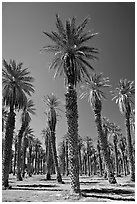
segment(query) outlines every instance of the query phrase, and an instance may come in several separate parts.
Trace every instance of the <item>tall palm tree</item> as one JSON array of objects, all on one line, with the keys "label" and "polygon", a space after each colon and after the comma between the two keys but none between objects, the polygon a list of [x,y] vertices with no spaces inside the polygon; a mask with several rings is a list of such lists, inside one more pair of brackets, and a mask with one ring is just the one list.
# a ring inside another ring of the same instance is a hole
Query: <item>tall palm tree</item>
[{"label": "tall palm tree", "polygon": [[85,43],[96,35],[96,33],[92,34],[91,32],[85,32],[85,28],[87,24],[89,19],[87,18],[80,24],[76,27],[76,20],[73,16],[72,20],[66,20],[65,24],[64,26],[58,15],[56,15],[56,22],[57,32],[53,31],[51,33],[45,32],[43,33],[55,43],[52,45],[46,45],[42,50],[53,52],[55,55],[54,59],[50,66],[50,69],[54,68],[56,71],[54,77],[58,75],[63,75],[66,88],[67,88],[67,93],[65,94],[66,100],[66,114],[68,126],[69,149],[70,169],[71,189],[72,193],[80,193],[79,175],[78,152],[78,119],[77,100],[77,96],[76,87],[79,82],[81,82],[84,77],[89,77],[89,72],[88,74],[87,68],[93,71],[93,67],[90,64],[88,60],[98,59],[95,55],[99,51],[93,47],[86,46]]},{"label": "tall palm tree", "polygon": [[99,74],[93,73],[89,79],[88,77],[85,81],[85,84],[80,87],[83,89],[82,95],[81,93],[80,98],[87,97],[88,97],[88,101],[89,101],[94,112],[95,118],[96,128],[97,126],[98,137],[100,141],[103,153],[105,163],[107,167],[108,175],[108,179],[110,183],[116,183],[116,181],[113,173],[111,167],[110,156],[108,151],[106,150],[108,149],[107,138],[104,133],[103,131],[102,124],[101,116],[102,104],[102,99],[104,99],[106,98],[104,93],[101,89],[111,86],[107,83],[109,82],[109,78],[108,77],[104,78],[102,77],[102,73]]},{"label": "tall palm tree", "polygon": [[21,173],[21,146],[23,135],[28,127],[29,124],[31,120],[31,118],[30,114],[34,114],[33,115],[35,114],[35,110],[33,101],[29,99],[27,99],[26,103],[24,105],[23,110],[21,115],[21,119],[22,123],[21,127],[19,131],[18,138],[17,153],[17,180],[21,180],[20,181],[22,180]]},{"label": "tall palm tree", "polygon": [[126,130],[127,134],[127,138],[128,154],[130,163],[131,171],[131,181],[135,181],[135,163],[133,155],[133,147],[131,133],[131,127],[130,122],[131,110],[133,103],[133,98],[135,94],[135,90],[134,81],[129,81],[126,79],[120,79],[120,80],[117,87],[113,92],[112,90],[112,95],[115,96],[111,99],[114,100],[115,100],[119,107],[120,112],[124,115],[125,119]]},{"label": "tall palm tree", "polygon": [[23,63],[16,64],[15,60],[10,60],[10,61],[9,65],[3,58],[2,80],[3,90],[3,104],[7,107],[9,107],[9,111],[6,125],[5,140],[4,158],[3,169],[3,184],[5,188],[9,188],[9,181],[8,183],[9,175],[9,166],[11,158],[12,147],[13,133],[15,126],[15,110],[19,110],[22,109],[27,100],[26,94],[30,96],[33,91],[34,93],[34,88],[32,84],[33,80],[33,78],[29,75],[30,73],[27,68],[23,69]]},{"label": "tall palm tree", "polygon": [[48,96],[44,97],[44,101],[48,107],[47,114],[47,118],[48,126],[50,130],[50,138],[52,149],[53,157],[56,170],[57,176],[57,178],[58,182],[63,183],[62,180],[62,179],[58,163],[57,155],[56,144],[55,138],[56,140],[55,133],[56,126],[57,120],[57,110],[59,110],[59,106],[61,103],[57,97],[52,93],[51,95],[46,95]]}]

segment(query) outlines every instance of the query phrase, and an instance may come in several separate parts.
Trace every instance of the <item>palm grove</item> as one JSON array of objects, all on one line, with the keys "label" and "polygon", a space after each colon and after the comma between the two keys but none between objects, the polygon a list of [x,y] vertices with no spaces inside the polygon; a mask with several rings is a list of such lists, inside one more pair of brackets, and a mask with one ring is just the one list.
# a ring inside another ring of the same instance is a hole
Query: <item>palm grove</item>
[{"label": "palm grove", "polygon": [[[54,69],[55,73],[54,77],[59,76],[63,76],[66,89],[65,100],[65,111],[68,128],[66,135],[63,136],[62,141],[56,150],[56,125],[58,121],[58,117],[61,108],[61,103],[57,96],[53,94],[44,96],[45,110],[45,120],[47,120],[47,126],[42,129],[41,134],[45,142],[45,150],[43,149],[42,144],[39,139],[35,137],[33,129],[30,127],[31,115],[35,113],[35,105],[32,100],[31,97],[35,90],[33,83],[34,78],[30,76],[30,72],[27,68],[23,68],[23,63],[18,64],[12,59],[9,63],[3,58],[2,80],[3,90],[2,125],[3,137],[2,139],[3,147],[2,155],[3,183],[4,188],[9,188],[9,173],[17,174],[17,180],[23,180],[26,168],[29,176],[33,174],[46,174],[46,179],[51,180],[51,175],[56,173],[57,177],[57,181],[63,184],[63,175],[70,176],[71,186],[71,192],[80,194],[80,185],[79,176],[84,174],[89,176],[97,174],[101,176],[107,177],[109,183],[117,183],[116,176],[131,174],[131,180],[135,182],[135,163],[134,144],[132,134],[135,135],[135,122],[134,99],[135,89],[134,82],[126,79],[120,79],[116,88],[111,93],[125,119],[126,137],[122,135],[121,128],[102,115],[103,101],[106,97],[104,90],[110,88],[109,77],[103,77],[102,73],[97,74],[91,64],[92,60],[97,60],[99,52],[97,48],[87,46],[89,41],[98,34],[85,30],[89,19],[87,18],[77,26],[75,17],[66,21],[64,26],[58,15],[56,15],[56,25],[57,31],[52,31],[51,33],[43,32],[53,43],[42,48],[42,51],[51,52],[55,55],[50,65],[49,69]],[[78,85],[81,91],[80,99],[87,97],[93,111],[95,119],[95,123],[97,130],[97,145],[95,146],[94,141],[89,136],[85,137],[80,136],[78,130],[78,112],[77,99],[78,101],[77,90]],[[15,130],[16,113],[21,111],[21,127],[17,134]]]}]

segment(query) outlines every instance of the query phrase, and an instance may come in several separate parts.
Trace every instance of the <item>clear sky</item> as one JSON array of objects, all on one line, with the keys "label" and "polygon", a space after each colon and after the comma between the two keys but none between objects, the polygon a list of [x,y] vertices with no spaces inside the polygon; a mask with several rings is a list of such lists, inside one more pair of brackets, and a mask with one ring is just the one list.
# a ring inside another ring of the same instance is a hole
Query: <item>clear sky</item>
[{"label": "clear sky", "polygon": [[[40,54],[40,49],[45,45],[51,44],[51,41],[43,34],[43,30],[49,32],[56,29],[55,24],[55,14],[58,13],[63,21],[68,18],[77,17],[77,23],[79,24],[85,17],[90,16],[91,18],[87,28],[88,29],[100,34],[91,41],[89,41],[89,45],[100,49],[99,61],[91,62],[96,72],[103,72],[104,76],[109,77],[113,90],[120,78],[126,78],[129,80],[135,80],[135,3],[106,2],[108,3],[100,2],[89,2],[85,3],[81,2],[41,2],[4,2],[2,6],[3,10],[2,17],[2,57],[8,61],[11,59],[15,59],[17,63],[22,62],[24,63],[24,68],[28,67],[31,72],[31,74],[35,79],[34,86],[35,84],[35,94],[31,95],[35,104],[36,112],[36,116],[32,116],[31,126],[34,130],[36,136],[42,140],[40,133],[46,124],[46,118],[44,114],[45,108],[43,100],[43,96],[52,92],[63,101],[65,101],[65,97],[64,95],[66,90],[64,86],[63,78],[58,78],[53,81],[53,71],[50,72],[48,68],[53,56],[52,54],[44,53]],[[79,100],[78,98],[79,124],[79,134],[83,137],[88,136],[96,140],[97,136],[97,133],[94,120],[94,115],[89,103],[88,103],[86,99]],[[108,90],[106,93],[108,100],[103,102],[103,106],[102,115],[110,119],[110,121],[114,122],[122,127],[123,134],[125,134],[124,118],[119,111],[118,107],[113,100],[111,102],[111,97]],[[67,125],[65,115],[65,108],[63,113],[61,113],[62,118],[59,118],[56,131],[57,143],[60,141],[63,135],[67,133]],[[21,124],[20,123],[19,115],[17,115],[16,130],[19,130]]]}]

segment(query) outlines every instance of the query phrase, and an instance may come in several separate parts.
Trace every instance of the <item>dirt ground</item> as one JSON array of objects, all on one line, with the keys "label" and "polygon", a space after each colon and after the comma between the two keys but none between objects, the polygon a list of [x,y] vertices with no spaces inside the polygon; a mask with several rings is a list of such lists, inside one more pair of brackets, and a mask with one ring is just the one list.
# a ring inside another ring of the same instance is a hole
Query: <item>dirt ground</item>
[{"label": "dirt ground", "polygon": [[130,178],[129,176],[125,177],[118,177],[117,180],[117,184],[114,184],[110,185],[107,180],[101,177],[97,176],[90,176],[92,177],[84,176],[80,177],[80,186],[82,195],[79,197],[70,195],[70,181],[69,177],[63,177],[63,182],[64,180],[65,184],[59,184],[56,180],[56,176],[54,175],[52,176],[52,180],[48,182],[45,178],[45,175],[34,175],[31,177],[26,178],[22,181],[16,181],[16,176],[10,175],[10,179],[9,180],[12,187],[11,189],[7,190],[2,190],[2,202],[56,202],[54,201],[63,202],[70,202],[74,201],[79,202],[101,202],[106,201],[104,202],[119,201],[135,201],[135,183],[131,182],[130,183]]}]

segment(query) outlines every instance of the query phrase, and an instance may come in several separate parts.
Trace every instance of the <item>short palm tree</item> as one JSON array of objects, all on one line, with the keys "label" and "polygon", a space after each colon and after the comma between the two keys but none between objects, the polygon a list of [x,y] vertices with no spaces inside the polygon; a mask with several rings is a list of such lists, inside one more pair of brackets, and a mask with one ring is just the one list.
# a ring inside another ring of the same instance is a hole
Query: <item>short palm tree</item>
[{"label": "short palm tree", "polygon": [[45,98],[44,96],[44,101],[48,107],[48,109],[46,113],[47,113],[47,120],[48,126],[50,130],[50,138],[52,149],[53,157],[56,170],[57,176],[57,180],[62,183],[62,179],[60,171],[58,164],[57,154],[55,136],[55,131],[57,120],[57,111],[59,108],[59,106],[61,103],[57,97],[53,94],[49,95],[48,94]]},{"label": "short palm tree", "polygon": [[107,142],[107,138],[104,133],[103,131],[102,124],[101,115],[102,105],[102,101],[103,97],[104,99],[106,98],[104,93],[101,89],[111,86],[107,83],[109,82],[109,78],[108,77],[104,78],[102,77],[102,73],[99,74],[93,73],[89,79],[88,77],[85,81],[84,85],[80,86],[83,90],[82,95],[81,93],[80,98],[87,97],[88,97],[88,101],[89,101],[94,112],[95,118],[95,122],[97,127],[98,137],[100,141],[104,157],[104,161],[105,161],[108,173],[108,178],[110,183],[116,183],[116,181],[113,173],[111,169],[111,165],[109,152],[107,151],[108,147]]},{"label": "short palm tree", "polygon": [[66,98],[66,114],[68,126],[69,150],[70,170],[71,188],[72,192],[80,194],[79,174],[78,153],[78,117],[77,102],[77,98],[76,87],[79,82],[81,82],[84,77],[89,77],[89,72],[88,74],[87,68],[93,71],[93,67],[90,65],[89,60],[97,59],[96,54],[99,51],[93,47],[88,46],[84,45],[97,34],[95,33],[93,34],[89,32],[85,32],[85,28],[87,24],[89,19],[87,18],[80,24],[76,27],[76,19],[72,17],[72,20],[66,20],[65,27],[63,24],[58,15],[56,15],[56,22],[57,32],[53,31],[51,33],[45,32],[43,33],[52,40],[54,44],[52,45],[46,45],[42,50],[53,52],[55,55],[54,59],[50,66],[50,69],[54,68],[56,71],[54,76],[60,75],[64,76],[65,85],[67,89],[67,93],[65,94]]},{"label": "short palm tree", "polygon": [[28,100],[28,98],[26,102],[24,105],[21,116],[22,125],[19,131],[18,138],[17,153],[17,180],[21,180],[20,181],[22,180],[21,173],[21,146],[23,135],[25,132],[31,120],[30,114],[34,114],[33,115],[35,114],[35,110],[33,101],[32,100]]},{"label": "short palm tree", "polygon": [[26,95],[30,96],[33,91],[34,93],[34,88],[32,84],[33,80],[33,78],[29,75],[30,73],[27,68],[23,69],[23,63],[16,64],[15,60],[10,60],[10,61],[9,65],[3,58],[2,80],[3,90],[3,105],[4,105],[9,108],[9,111],[6,125],[5,140],[4,158],[3,169],[3,184],[5,188],[9,187],[9,181],[8,183],[9,174],[9,166],[11,157],[12,147],[13,133],[15,126],[15,110],[19,110],[23,108],[25,103],[26,103],[27,99]]},{"label": "short palm tree", "polygon": [[133,147],[131,135],[131,127],[130,122],[131,110],[133,103],[133,98],[135,94],[135,90],[134,81],[129,81],[126,79],[120,79],[119,84],[118,82],[118,87],[113,91],[112,92],[113,97],[112,100],[115,100],[119,107],[120,112],[125,116],[125,120],[127,135],[127,136],[128,154],[130,163],[131,171],[131,180],[134,181],[135,181],[135,163],[133,155]]}]

